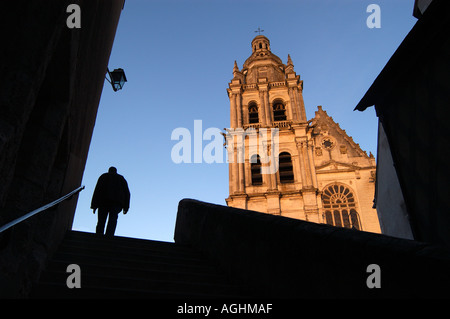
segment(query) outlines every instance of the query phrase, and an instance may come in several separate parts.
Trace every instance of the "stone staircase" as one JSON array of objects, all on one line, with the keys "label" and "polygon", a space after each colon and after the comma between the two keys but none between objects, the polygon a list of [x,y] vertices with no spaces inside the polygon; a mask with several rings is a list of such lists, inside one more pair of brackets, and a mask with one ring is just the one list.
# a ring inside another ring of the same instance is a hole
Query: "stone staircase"
[{"label": "stone staircase", "polygon": [[[94,234],[75,231],[69,231],[46,269],[41,275],[39,282],[33,289],[30,298],[153,298],[163,299],[194,298],[208,299],[215,298],[239,298],[248,296],[243,288],[230,282],[227,277],[218,270],[215,265],[199,253],[187,247],[173,243],[122,237],[107,238],[103,237],[98,237]],[[80,288],[68,288],[66,281],[73,272],[67,272],[67,266],[74,263],[80,267]]]}]

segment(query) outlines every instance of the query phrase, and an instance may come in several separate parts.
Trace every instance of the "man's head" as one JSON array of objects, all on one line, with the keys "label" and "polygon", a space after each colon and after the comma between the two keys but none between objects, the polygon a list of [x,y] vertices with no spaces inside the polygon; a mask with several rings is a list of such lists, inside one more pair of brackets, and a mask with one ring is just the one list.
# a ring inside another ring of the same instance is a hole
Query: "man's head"
[{"label": "man's head", "polygon": [[110,167],[108,171],[108,173],[113,173],[113,174],[117,173],[117,169],[114,167]]}]

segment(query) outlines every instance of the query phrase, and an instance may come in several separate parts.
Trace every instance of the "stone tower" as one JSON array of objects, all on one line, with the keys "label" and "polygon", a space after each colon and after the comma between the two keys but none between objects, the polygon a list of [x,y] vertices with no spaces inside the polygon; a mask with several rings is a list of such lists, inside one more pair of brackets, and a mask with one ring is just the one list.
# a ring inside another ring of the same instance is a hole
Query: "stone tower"
[{"label": "stone tower", "polygon": [[235,61],[233,71],[233,77],[227,90],[230,101],[230,127],[227,131],[227,146],[229,165],[229,196],[226,200],[228,206],[252,210],[315,222],[322,223],[374,232],[381,232],[376,211],[373,207],[375,170],[376,166],[374,156],[368,156],[324,110],[319,106],[313,119],[307,120],[303,98],[303,82],[294,70],[294,66],[289,54],[285,65],[278,56],[271,52],[270,42],[267,37],[258,34],[251,43],[252,54],[244,63],[241,71]]}]

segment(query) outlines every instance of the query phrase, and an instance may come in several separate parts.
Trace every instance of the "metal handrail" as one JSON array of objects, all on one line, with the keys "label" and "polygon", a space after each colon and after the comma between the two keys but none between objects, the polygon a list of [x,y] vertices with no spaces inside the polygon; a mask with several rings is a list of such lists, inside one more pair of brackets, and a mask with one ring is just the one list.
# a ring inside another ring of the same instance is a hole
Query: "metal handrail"
[{"label": "metal handrail", "polygon": [[76,189],[62,197],[50,203],[43,206],[24,215],[0,227],[0,233],[28,218],[36,214],[46,210],[58,204],[63,201],[68,199],[85,188],[84,184]]}]

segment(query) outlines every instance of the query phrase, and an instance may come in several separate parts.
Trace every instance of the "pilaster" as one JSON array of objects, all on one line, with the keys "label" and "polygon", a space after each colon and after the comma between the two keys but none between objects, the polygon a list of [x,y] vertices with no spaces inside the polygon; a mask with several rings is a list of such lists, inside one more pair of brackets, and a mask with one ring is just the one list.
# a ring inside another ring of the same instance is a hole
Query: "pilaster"
[{"label": "pilaster", "polygon": [[240,79],[233,79],[229,85],[229,87],[227,90],[230,100],[230,127],[232,128],[243,127],[242,114],[242,85]]},{"label": "pilaster", "polygon": [[228,199],[226,200],[228,205],[236,208],[247,209],[247,205],[248,197],[246,194],[233,194],[235,195],[230,195]]},{"label": "pilaster", "polygon": [[267,202],[267,213],[275,215],[281,215],[280,198],[280,192],[276,191],[270,191],[265,194],[265,195]]},{"label": "pilaster", "polygon": [[264,118],[262,122],[264,126],[270,127],[272,123],[269,103],[268,86],[267,79],[265,78],[261,78],[259,79],[258,80],[258,87],[261,105],[261,108],[265,109],[264,110]]}]

